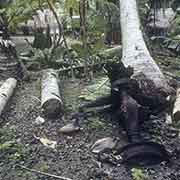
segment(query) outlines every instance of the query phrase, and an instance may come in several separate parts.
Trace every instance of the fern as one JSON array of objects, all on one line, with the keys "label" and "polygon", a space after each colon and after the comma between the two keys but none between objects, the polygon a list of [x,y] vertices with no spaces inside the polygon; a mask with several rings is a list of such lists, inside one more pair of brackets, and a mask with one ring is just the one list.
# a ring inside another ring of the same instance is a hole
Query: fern
[{"label": "fern", "polygon": [[133,168],[131,171],[132,173],[133,180],[148,180],[148,177],[144,174],[142,169]]}]

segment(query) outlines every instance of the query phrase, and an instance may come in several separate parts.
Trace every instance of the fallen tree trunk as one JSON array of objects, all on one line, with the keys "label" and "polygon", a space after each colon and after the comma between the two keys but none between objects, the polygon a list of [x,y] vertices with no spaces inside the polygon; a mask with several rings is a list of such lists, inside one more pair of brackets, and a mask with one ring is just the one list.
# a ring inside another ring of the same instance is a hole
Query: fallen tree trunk
[{"label": "fallen tree trunk", "polygon": [[141,29],[140,22],[138,14],[138,10],[136,0],[120,0],[120,9],[122,40],[123,53],[122,62],[127,66],[131,66],[135,69],[135,73],[140,71],[141,72],[148,78],[152,80],[157,88],[162,88],[169,91],[169,87],[164,76],[159,68],[152,58],[148,50],[144,40],[143,37]]},{"label": "fallen tree trunk", "polygon": [[17,80],[13,78],[10,78],[8,79],[4,82],[0,88],[0,114],[1,116],[2,112],[4,109],[9,99],[12,95],[17,84]]},{"label": "fallen tree trunk", "polygon": [[174,105],[173,114],[173,120],[176,122],[180,120],[180,89],[178,89],[177,92],[177,97]]},{"label": "fallen tree trunk", "polygon": [[[72,69],[75,70],[79,71],[79,74],[84,72],[84,65],[80,65],[76,66],[72,68],[68,67],[68,68],[56,70],[58,71],[56,72],[60,74],[58,75],[65,75],[65,73],[67,73],[71,71]],[[88,65],[88,68],[92,68],[93,72],[96,72],[104,68],[102,67],[107,63],[105,62],[101,63],[96,63],[92,65]]]},{"label": "fallen tree trunk", "polygon": [[48,117],[56,117],[62,114],[62,102],[59,87],[57,78],[58,78],[57,72],[51,69],[49,69],[45,71],[44,70],[42,79],[41,94],[41,106],[45,115]]}]

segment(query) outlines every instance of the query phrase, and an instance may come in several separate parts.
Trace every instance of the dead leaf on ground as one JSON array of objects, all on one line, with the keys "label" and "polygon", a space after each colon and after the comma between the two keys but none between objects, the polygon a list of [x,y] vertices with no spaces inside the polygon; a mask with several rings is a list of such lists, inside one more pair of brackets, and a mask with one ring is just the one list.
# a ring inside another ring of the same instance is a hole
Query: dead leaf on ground
[{"label": "dead leaf on ground", "polygon": [[57,142],[55,141],[50,140],[46,138],[34,137],[37,139],[45,146],[51,148],[55,149],[55,148],[57,144]]}]

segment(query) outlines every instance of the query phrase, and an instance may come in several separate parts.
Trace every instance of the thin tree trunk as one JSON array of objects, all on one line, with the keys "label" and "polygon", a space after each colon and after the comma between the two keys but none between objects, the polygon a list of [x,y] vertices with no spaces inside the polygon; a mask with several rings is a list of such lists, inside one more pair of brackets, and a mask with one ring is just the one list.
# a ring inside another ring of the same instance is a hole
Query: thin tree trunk
[{"label": "thin tree trunk", "polygon": [[154,82],[156,87],[159,88],[163,88],[167,90],[169,89],[168,85],[164,76],[159,68],[152,58],[149,52],[145,43],[141,29],[136,0],[120,0],[120,7],[121,27],[122,37],[123,53],[122,62],[127,66],[131,66],[134,68],[135,72],[142,72],[146,77]]},{"label": "thin tree trunk", "polygon": [[84,53],[84,69],[86,77],[88,76],[88,52],[87,37],[86,21],[86,16],[87,4],[87,0],[81,0],[79,4],[80,7],[79,8],[81,23],[81,30],[82,38]]},{"label": "thin tree trunk", "polygon": [[[57,48],[61,45],[61,37],[63,41],[62,42],[64,43],[66,50],[67,48],[67,54],[70,61],[71,57],[69,50],[68,44],[66,40],[66,38],[64,32],[64,28],[62,24],[59,19],[57,12],[56,12],[54,7],[52,3],[48,0],[47,1],[48,5],[54,16],[58,25],[59,33],[59,37],[57,41],[55,39],[54,43],[51,53],[51,58],[53,58],[54,53]],[[73,63],[71,60],[71,76],[73,80],[74,78]]]}]

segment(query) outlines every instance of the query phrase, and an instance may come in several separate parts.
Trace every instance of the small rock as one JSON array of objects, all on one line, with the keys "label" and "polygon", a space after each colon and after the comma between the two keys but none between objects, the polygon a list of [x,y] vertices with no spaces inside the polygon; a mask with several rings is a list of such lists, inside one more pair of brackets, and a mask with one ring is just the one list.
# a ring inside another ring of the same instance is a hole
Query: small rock
[{"label": "small rock", "polygon": [[76,132],[80,130],[80,127],[78,123],[74,121],[73,123],[68,124],[65,126],[61,128],[60,128],[59,132],[62,133],[71,133]]},{"label": "small rock", "polygon": [[99,160],[104,163],[109,163],[115,165],[117,165],[122,159],[122,157],[118,157],[111,154],[103,153],[101,155],[100,153]]},{"label": "small rock", "polygon": [[115,148],[117,142],[118,141],[112,138],[108,137],[106,138],[100,139],[95,142],[95,143],[91,148],[92,152],[97,154],[103,152],[107,150],[111,150]]},{"label": "small rock", "polygon": [[67,136],[68,141],[69,140],[72,140],[74,138],[71,136]]},{"label": "small rock", "polygon": [[38,116],[35,121],[34,124],[38,125],[42,125],[45,121],[45,119],[39,116]]}]

